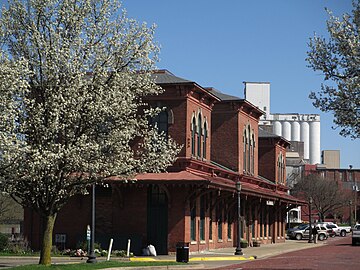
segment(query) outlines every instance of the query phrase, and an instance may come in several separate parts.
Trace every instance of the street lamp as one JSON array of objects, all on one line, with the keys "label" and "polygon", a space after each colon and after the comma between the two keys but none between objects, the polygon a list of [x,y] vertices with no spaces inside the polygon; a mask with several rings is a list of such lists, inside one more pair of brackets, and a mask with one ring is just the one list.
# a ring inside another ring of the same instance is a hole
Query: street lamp
[{"label": "street lamp", "polygon": [[352,219],[352,200],[349,200],[349,215],[350,225],[351,227],[353,222]]},{"label": "street lamp", "polygon": [[354,197],[354,222],[356,225],[357,221],[357,196],[358,188],[355,177],[354,173],[351,171],[353,167],[352,165],[349,165],[350,174],[353,179],[353,184],[354,182],[353,188],[355,196]]},{"label": "street lamp", "polygon": [[235,255],[243,255],[243,253],[241,247],[241,212],[240,214],[241,206],[240,196],[241,188],[241,183],[239,180],[237,183],[236,181],[236,186],[238,201],[238,205],[237,203],[238,209],[238,216],[237,221],[238,225],[237,238],[237,246],[235,251]]},{"label": "street lamp", "polygon": [[311,197],[309,197],[309,238],[308,243],[312,243],[313,242],[312,237],[312,220],[311,222],[312,216],[311,211],[313,200],[313,198]]},{"label": "street lamp", "polygon": [[95,263],[97,262],[95,252],[94,254],[94,249],[95,231],[95,182],[92,186],[92,203],[91,224],[91,236],[90,249],[90,253],[88,256],[87,264],[88,263]]}]

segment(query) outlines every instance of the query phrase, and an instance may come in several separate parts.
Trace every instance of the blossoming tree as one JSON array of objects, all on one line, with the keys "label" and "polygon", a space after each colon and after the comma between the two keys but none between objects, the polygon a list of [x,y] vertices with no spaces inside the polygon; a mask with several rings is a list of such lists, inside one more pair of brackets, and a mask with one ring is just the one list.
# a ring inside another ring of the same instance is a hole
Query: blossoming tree
[{"label": "blossoming tree", "polygon": [[328,11],[330,17],[327,22],[327,29],[329,33],[329,40],[316,35],[310,39],[308,55],[307,59],[309,66],[315,71],[320,71],[324,76],[324,80],[328,82],[327,84],[322,84],[319,93],[311,92],[310,97],[313,101],[314,106],[325,112],[332,112],[334,115],[334,122],[336,127],[340,127],[340,135],[345,136],[349,136],[353,139],[360,139],[360,72],[359,68],[360,62],[360,42],[359,38],[360,24],[360,0],[354,0],[352,15],[345,14],[340,18],[333,15],[331,11]]},{"label": "blossoming tree", "polygon": [[174,141],[157,131],[147,120],[160,110],[152,109],[143,102],[143,96],[161,94],[161,90],[151,78],[150,72],[154,67],[159,49],[153,39],[154,28],[128,18],[116,0],[30,0],[26,1],[12,0],[2,11],[0,22],[0,38],[2,47],[0,65],[0,186],[22,205],[34,209],[43,219],[45,223],[39,264],[51,264],[52,233],[57,214],[72,195],[84,193],[91,184],[111,176],[129,176],[141,172],[157,172],[163,170],[173,162],[179,150],[179,146]]}]

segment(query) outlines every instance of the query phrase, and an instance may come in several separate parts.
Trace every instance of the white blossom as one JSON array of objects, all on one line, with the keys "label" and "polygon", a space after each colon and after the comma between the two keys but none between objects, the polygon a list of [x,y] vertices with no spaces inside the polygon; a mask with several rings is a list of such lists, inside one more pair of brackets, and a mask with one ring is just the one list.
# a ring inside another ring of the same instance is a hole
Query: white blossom
[{"label": "white blossom", "polygon": [[329,40],[317,35],[310,39],[308,57],[309,66],[315,71],[323,72],[324,80],[329,83],[321,85],[321,89],[318,93],[312,92],[309,97],[313,100],[313,105],[325,112],[333,112],[335,127],[340,127],[340,135],[345,136],[349,136],[354,139],[360,138],[360,72],[359,68],[360,64],[360,39],[359,35],[360,29],[360,1],[358,0],[353,2],[353,8],[352,15],[345,14],[340,18],[335,16],[328,9],[329,17],[327,23],[327,27],[329,34]]},{"label": "white blossom", "polygon": [[0,21],[0,38],[3,50],[0,61],[0,186],[15,197],[22,205],[30,207],[43,216],[55,215],[72,195],[86,192],[87,185],[110,176],[132,177],[135,173],[150,171],[155,172],[163,170],[174,161],[179,149],[175,142],[158,133],[156,129],[150,126],[148,119],[160,109],[149,109],[143,101],[144,96],[160,94],[162,90],[151,78],[150,73],[156,63],[159,47],[153,39],[155,27],[142,24],[126,17],[126,12],[120,10],[120,4],[114,0],[46,0],[36,0],[22,1],[15,0],[9,2],[9,6],[3,9]]}]

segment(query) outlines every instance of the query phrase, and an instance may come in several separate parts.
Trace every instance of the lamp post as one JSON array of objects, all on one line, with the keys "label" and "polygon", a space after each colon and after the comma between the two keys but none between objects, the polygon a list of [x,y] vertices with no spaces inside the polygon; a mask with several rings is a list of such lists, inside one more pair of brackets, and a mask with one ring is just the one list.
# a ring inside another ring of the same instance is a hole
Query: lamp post
[{"label": "lamp post", "polygon": [[357,183],[355,177],[355,176],[352,171],[353,166],[351,165],[349,165],[350,175],[352,176],[354,185],[353,184],[354,195],[355,193],[354,198],[354,223],[357,224],[357,196],[358,188]]},{"label": "lamp post", "polygon": [[349,217],[350,225],[351,227],[353,222],[352,219],[352,200],[349,200]]},{"label": "lamp post", "polygon": [[236,181],[236,186],[238,202],[237,205],[238,209],[237,224],[238,222],[237,240],[237,246],[235,251],[235,255],[243,255],[243,253],[241,247],[241,211],[240,213],[241,207],[241,202],[240,198],[241,188],[241,183],[239,180],[237,183]]},{"label": "lamp post", "polygon": [[88,263],[95,263],[97,262],[95,252],[94,254],[94,249],[95,231],[95,182],[92,186],[92,203],[91,224],[91,234],[90,249],[90,253],[88,256],[87,264]]},{"label": "lamp post", "polygon": [[312,219],[311,221],[312,217],[311,211],[313,200],[313,199],[311,196],[309,199],[309,238],[308,243],[312,243],[313,242],[312,237]]}]

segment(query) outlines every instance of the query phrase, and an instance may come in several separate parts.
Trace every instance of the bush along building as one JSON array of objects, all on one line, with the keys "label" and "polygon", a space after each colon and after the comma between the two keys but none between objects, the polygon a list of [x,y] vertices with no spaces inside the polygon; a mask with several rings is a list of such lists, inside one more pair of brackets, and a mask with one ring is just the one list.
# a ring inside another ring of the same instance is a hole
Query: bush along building
[{"label": "bush along building", "polygon": [[[161,95],[148,98],[147,102],[153,106],[167,108],[152,120],[164,132],[176,140],[183,147],[176,162],[163,173],[150,173],[138,175],[130,182],[119,178],[108,179],[106,185],[96,186],[96,213],[95,242],[101,243],[103,248],[107,247],[110,238],[114,238],[114,249],[125,249],[129,238],[131,242],[131,251],[137,254],[141,253],[142,248],[150,244],[154,245],[158,254],[167,254],[176,251],[177,242],[188,242],[191,252],[237,246],[237,196],[236,183],[241,182],[240,238],[247,240],[250,246],[254,241],[264,244],[285,242],[285,218],[288,210],[305,202],[288,195],[285,178],[285,159],[288,142],[282,137],[259,131],[258,125],[259,119],[263,112],[246,100],[224,94],[213,88],[204,88],[195,82],[180,78],[165,70],[154,71],[155,81],[165,90]],[[78,242],[86,241],[86,229],[91,220],[91,195],[74,197],[58,215],[54,230],[54,243],[63,248],[74,248]],[[33,248],[39,248],[39,237],[41,221],[31,210],[25,210],[25,235]]]}]

